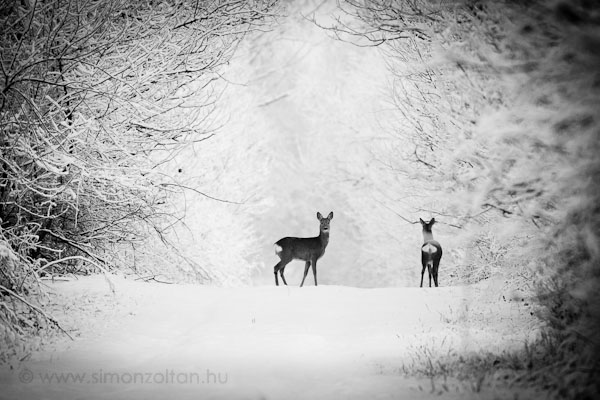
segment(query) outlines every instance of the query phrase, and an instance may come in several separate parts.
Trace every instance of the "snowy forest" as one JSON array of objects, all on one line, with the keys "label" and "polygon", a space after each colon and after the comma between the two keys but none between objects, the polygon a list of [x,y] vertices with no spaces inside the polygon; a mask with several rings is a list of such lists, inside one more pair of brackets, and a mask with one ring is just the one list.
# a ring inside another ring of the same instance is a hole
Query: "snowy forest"
[{"label": "snowy forest", "polygon": [[[266,361],[251,376],[217,389],[160,387],[177,398],[329,398],[339,389],[338,367],[345,378],[361,373],[341,398],[436,398],[593,398],[600,390],[600,243],[600,4],[590,1],[273,0],[1,0],[0,5],[0,380],[9,390],[1,398],[36,398],[47,391],[57,399],[77,385],[24,381],[18,371],[55,370],[50,358],[69,360],[104,338],[127,336],[126,326],[182,332],[168,339],[145,336],[143,351],[153,353],[151,344],[201,340],[187,332],[203,331],[204,342],[168,356],[169,365],[192,366],[186,354],[196,354],[243,376],[251,359]],[[329,243],[318,263],[318,287],[310,274],[300,289],[305,263],[295,260],[285,269],[288,286],[275,286],[273,244],[285,236],[309,238],[319,234],[318,214],[331,217]],[[421,282],[422,221],[434,219],[433,236],[443,246],[438,288]],[[283,384],[309,385],[314,391],[288,396]],[[370,321],[368,333],[347,333]],[[288,376],[313,370],[305,381]],[[117,398],[139,398],[126,392],[115,392]],[[243,334],[245,320],[256,333]],[[318,358],[320,346],[332,352]],[[325,369],[314,373],[311,362]]]}]

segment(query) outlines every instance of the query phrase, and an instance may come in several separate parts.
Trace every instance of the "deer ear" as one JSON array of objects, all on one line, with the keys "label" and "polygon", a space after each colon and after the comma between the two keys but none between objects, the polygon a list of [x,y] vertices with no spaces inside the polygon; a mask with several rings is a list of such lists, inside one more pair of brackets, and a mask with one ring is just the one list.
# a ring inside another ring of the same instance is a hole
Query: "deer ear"
[{"label": "deer ear", "polygon": [[423,225],[425,225],[425,223],[420,217],[419,219],[420,223]]},{"label": "deer ear", "polygon": [[435,219],[436,218],[433,218],[431,219],[429,224],[432,225],[436,222]]},{"label": "deer ear", "polygon": [[323,218],[320,212],[317,212],[317,217],[319,220],[323,219]]},{"label": "deer ear", "polygon": [[328,216],[328,218],[330,221],[333,217],[333,211],[331,211]]}]

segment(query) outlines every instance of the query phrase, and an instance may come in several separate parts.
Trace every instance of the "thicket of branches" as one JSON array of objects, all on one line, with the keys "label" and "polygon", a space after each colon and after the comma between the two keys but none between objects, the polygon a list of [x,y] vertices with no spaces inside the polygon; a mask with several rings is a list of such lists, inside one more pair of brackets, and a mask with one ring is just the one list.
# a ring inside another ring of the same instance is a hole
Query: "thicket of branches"
[{"label": "thicket of branches", "polygon": [[0,130],[0,341],[10,345],[19,336],[46,324],[48,317],[29,299],[39,291],[39,278],[46,274],[132,268],[140,274],[152,272],[152,265],[141,265],[136,254],[152,251],[156,254],[169,254],[172,264],[188,270],[199,280],[211,279],[210,271],[177,255],[176,248],[168,242],[167,234],[180,217],[168,202],[185,189],[161,169],[182,146],[210,138],[216,125],[211,117],[218,96],[210,82],[219,78],[218,68],[228,61],[238,42],[249,31],[266,28],[275,14],[276,0],[151,1],[96,0],[7,0],[0,2]]},{"label": "thicket of branches", "polygon": [[[391,98],[400,116],[396,131],[399,143],[395,151],[399,161],[395,169],[435,184],[458,199],[438,212],[455,216],[458,224],[469,222],[498,231],[515,220],[529,233],[517,232],[492,241],[509,253],[519,254],[513,260],[517,268],[524,269],[528,263],[537,267],[538,300],[543,309],[541,316],[547,327],[543,340],[543,354],[532,354],[530,375],[562,398],[591,398],[598,392],[600,343],[596,335],[600,321],[600,244],[599,132],[600,128],[597,112],[600,101],[600,5],[585,1],[548,3],[543,1],[515,2],[444,2],[377,0],[362,1],[351,0],[338,3],[345,13],[330,30],[339,38],[363,45],[382,46],[390,57],[390,66],[396,75]],[[466,197],[458,194],[463,188],[468,190]],[[497,218],[487,211],[497,211]]]}]

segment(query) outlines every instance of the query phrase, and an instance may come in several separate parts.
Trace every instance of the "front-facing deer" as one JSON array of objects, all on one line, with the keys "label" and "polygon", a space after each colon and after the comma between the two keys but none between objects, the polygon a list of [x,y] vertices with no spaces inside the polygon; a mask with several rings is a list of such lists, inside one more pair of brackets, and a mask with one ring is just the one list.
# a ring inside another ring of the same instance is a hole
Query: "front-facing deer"
[{"label": "front-facing deer", "polygon": [[330,222],[333,217],[333,212],[330,212],[327,218],[322,217],[321,213],[318,211],[317,216],[320,222],[320,231],[319,236],[308,238],[286,237],[281,239],[274,244],[275,248],[275,252],[280,259],[274,268],[275,279],[276,285],[279,285],[277,273],[279,272],[284,284],[287,285],[284,275],[284,270],[287,264],[295,259],[305,261],[305,265],[304,276],[300,285],[302,288],[311,264],[315,283],[317,287],[317,268],[316,270],[317,261],[324,253],[329,241],[329,236]]},{"label": "front-facing deer", "polygon": [[422,226],[424,242],[421,248],[422,262],[421,282],[420,287],[423,287],[423,279],[425,270],[427,267],[429,278],[429,287],[431,287],[431,281],[433,276],[435,286],[438,287],[438,269],[442,255],[442,248],[439,242],[433,240],[432,226],[435,224],[435,218],[433,218],[427,223],[420,218],[420,222]]}]

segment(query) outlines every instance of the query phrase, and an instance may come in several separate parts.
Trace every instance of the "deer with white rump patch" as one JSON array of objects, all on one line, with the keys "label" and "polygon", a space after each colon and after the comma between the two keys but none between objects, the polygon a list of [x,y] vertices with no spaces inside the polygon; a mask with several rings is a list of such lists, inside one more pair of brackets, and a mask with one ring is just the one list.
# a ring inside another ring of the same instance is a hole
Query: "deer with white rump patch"
[{"label": "deer with white rump patch", "polygon": [[327,218],[322,217],[321,213],[318,211],[317,216],[320,222],[320,231],[319,236],[308,238],[286,237],[281,239],[274,244],[275,248],[275,252],[280,259],[274,268],[275,279],[276,285],[279,285],[277,273],[279,272],[284,284],[287,285],[284,275],[284,270],[287,264],[295,259],[305,261],[305,266],[304,275],[300,287],[304,286],[303,285],[311,265],[314,277],[315,286],[317,286],[317,260],[322,257],[329,242],[329,236],[330,222],[333,217],[333,212],[330,212]]},{"label": "deer with white rump patch", "polygon": [[424,242],[421,248],[422,262],[421,282],[420,287],[423,287],[423,279],[425,270],[427,267],[429,278],[429,287],[431,287],[432,276],[434,281],[435,287],[438,287],[438,270],[442,254],[442,248],[439,242],[435,241],[433,238],[432,227],[435,222],[435,218],[433,218],[427,223],[420,218],[420,222],[423,228],[423,234]]}]

